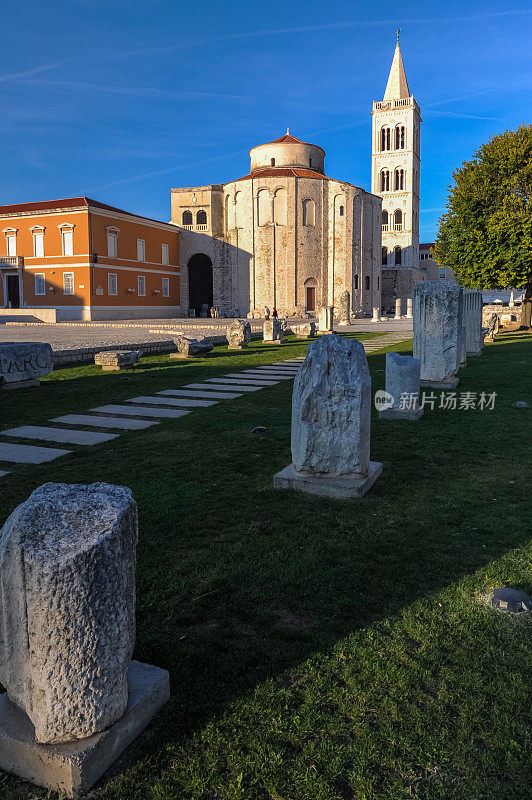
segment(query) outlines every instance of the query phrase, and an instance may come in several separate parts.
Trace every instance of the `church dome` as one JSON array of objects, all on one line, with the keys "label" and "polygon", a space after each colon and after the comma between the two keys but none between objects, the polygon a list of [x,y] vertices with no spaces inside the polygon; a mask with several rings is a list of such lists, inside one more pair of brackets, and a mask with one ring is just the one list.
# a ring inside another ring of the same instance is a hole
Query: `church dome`
[{"label": "church dome", "polygon": [[291,135],[288,130],[286,134],[271,142],[259,145],[250,150],[251,164],[251,173],[268,168],[297,168],[310,169],[317,172],[324,173],[324,165],[325,151],[320,146],[304,142]]}]

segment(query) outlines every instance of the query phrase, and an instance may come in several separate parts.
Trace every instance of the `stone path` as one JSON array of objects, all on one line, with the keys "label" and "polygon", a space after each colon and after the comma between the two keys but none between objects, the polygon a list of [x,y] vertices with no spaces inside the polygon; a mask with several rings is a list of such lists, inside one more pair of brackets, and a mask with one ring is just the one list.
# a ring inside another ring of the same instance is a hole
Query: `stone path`
[{"label": "stone path", "polygon": [[[174,419],[187,415],[197,408],[206,408],[217,404],[223,400],[231,400],[265,388],[278,385],[282,380],[293,380],[306,356],[302,356],[246,369],[215,378],[206,378],[204,382],[190,383],[176,389],[166,389],[153,396],[141,396],[129,398],[122,403],[104,405],[89,409],[89,413],[63,415],[50,420],[51,426],[27,425],[0,431],[0,436],[89,446],[115,439],[121,434],[79,429],[93,427],[119,430],[141,430],[169,418]],[[40,464],[73,452],[55,447],[46,447],[0,441],[0,462]],[[409,331],[394,331],[364,343],[365,352],[369,353],[389,347],[410,337]],[[10,473],[5,470],[0,470],[0,477]]]}]

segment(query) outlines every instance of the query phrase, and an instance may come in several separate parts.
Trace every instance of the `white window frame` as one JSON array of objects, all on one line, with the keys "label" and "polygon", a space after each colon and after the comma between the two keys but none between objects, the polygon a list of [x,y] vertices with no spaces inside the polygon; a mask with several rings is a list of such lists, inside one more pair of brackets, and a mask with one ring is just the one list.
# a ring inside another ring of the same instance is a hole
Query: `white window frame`
[{"label": "white window frame", "polygon": [[62,252],[62,256],[74,256],[74,248],[73,235],[74,231],[73,227],[70,226],[61,228]]},{"label": "white window frame", "polygon": [[170,297],[170,279],[167,277],[163,277],[162,280],[162,296],[166,298]]},{"label": "white window frame", "polygon": [[[45,273],[35,273],[34,278],[35,283],[34,288],[34,294],[37,296],[46,296],[46,288]],[[42,291],[39,291],[39,285],[38,281],[40,278],[42,281]]]},{"label": "white window frame", "polygon": [[118,258],[118,240],[119,228],[112,226],[106,227],[107,239],[107,258]]},{"label": "white window frame", "polygon": [[[146,279],[144,275],[139,275],[137,279],[137,289],[138,287],[137,295],[140,297],[145,297],[146,295]],[[141,283],[142,285],[142,291],[141,288]]]},{"label": "white window frame", "polygon": [[146,262],[145,249],[145,240],[141,238],[137,238],[137,260],[141,262]]},{"label": "white window frame", "polygon": [[[108,295],[113,296],[118,296],[118,282],[117,273],[108,272]],[[114,291],[111,290],[111,280],[112,276],[114,279]]]},{"label": "white window frame", "polygon": [[17,236],[16,232],[10,232],[6,234],[6,252],[8,257],[17,257]]},{"label": "white window frame", "polygon": [[[33,256],[37,258],[42,258],[45,256],[44,247],[44,234],[45,230],[44,227],[37,226],[31,229],[33,240]],[[36,243],[40,241],[41,247],[41,253],[38,252],[38,247]]]},{"label": "white window frame", "polygon": [[161,261],[162,265],[169,265],[169,247],[168,243],[162,243],[161,248]]},{"label": "white window frame", "polygon": [[[74,272],[63,272],[63,295],[67,295],[71,296],[75,294],[74,279]],[[71,291],[67,291],[67,276],[70,280],[71,277]]]}]

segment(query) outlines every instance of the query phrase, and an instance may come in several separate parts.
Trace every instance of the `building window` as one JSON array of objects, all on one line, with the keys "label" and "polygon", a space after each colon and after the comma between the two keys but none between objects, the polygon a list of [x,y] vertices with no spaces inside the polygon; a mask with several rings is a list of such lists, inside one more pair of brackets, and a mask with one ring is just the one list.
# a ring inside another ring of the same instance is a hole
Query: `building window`
[{"label": "building window", "polygon": [[382,214],[382,231],[386,231],[388,230],[389,220],[388,211],[383,209]]},{"label": "building window", "polygon": [[6,239],[7,255],[9,257],[15,257],[17,254],[17,241],[16,234],[12,234],[10,235],[6,235]]},{"label": "building window", "polygon": [[396,266],[401,265],[402,255],[401,247],[397,245],[394,249],[395,257],[395,264]]},{"label": "building window", "polygon": [[382,265],[386,265],[387,263],[388,255],[388,251],[386,247],[382,247]]},{"label": "building window", "polygon": [[196,224],[199,226],[207,226],[207,214],[205,210],[198,210],[197,214],[196,215]]},{"label": "building window", "polygon": [[339,208],[339,214],[340,216],[344,216],[344,207],[342,204]]},{"label": "building window", "polygon": [[303,201],[303,226],[315,226],[315,202],[311,199],[307,199]]},{"label": "building window", "polygon": [[269,224],[271,221],[271,205],[270,194],[267,189],[258,190],[257,198],[258,225],[263,226]]},{"label": "building window", "polygon": [[397,150],[401,149],[405,149],[405,127],[401,125],[397,125],[395,129],[395,149]]},{"label": "building window", "polygon": [[401,168],[397,168],[394,173],[394,187],[395,191],[404,191],[404,170]]},{"label": "building window", "polygon": [[401,230],[403,225],[403,215],[402,210],[398,209],[394,212],[394,230]]},{"label": "building window", "polygon": [[387,151],[391,149],[391,132],[389,127],[381,127],[380,148],[381,151]]},{"label": "building window", "polygon": [[357,275],[355,275],[354,280],[354,286],[355,290],[358,290],[359,286],[359,276]]},{"label": "building window", "polygon": [[107,240],[108,258],[117,258],[117,241],[118,233],[116,229],[111,229],[107,231]]},{"label": "building window", "polygon": [[137,260],[140,261],[144,262],[145,260],[145,240],[143,239],[137,239]]},{"label": "building window", "polygon": [[285,226],[287,223],[287,192],[285,188],[281,187],[275,191],[273,202],[274,200],[273,218],[275,224]]},{"label": "building window", "polygon": [[170,291],[169,278],[164,278],[163,276],[162,281],[162,296],[165,297],[169,297],[170,295]]},{"label": "building window", "polygon": [[61,233],[62,239],[62,252],[63,256],[73,256],[73,230],[71,227],[66,229],[62,229]]},{"label": "building window", "polygon": [[381,170],[380,177],[380,192],[386,192],[390,190],[390,175],[389,170]]},{"label": "building window", "polygon": [[187,210],[183,212],[182,217],[182,225],[185,226],[192,226],[193,222],[193,219],[191,211]]},{"label": "building window", "polygon": [[274,167],[275,165],[275,158],[271,158],[271,167]]},{"label": "building window", "polygon": [[117,273],[108,273],[108,294],[116,296],[118,294],[117,279]]},{"label": "building window", "polygon": [[168,265],[169,263],[169,247],[167,243],[163,243],[161,246],[161,260],[163,265]]},{"label": "building window", "polygon": [[138,296],[145,296],[146,294],[146,281],[145,276],[140,276],[139,274],[138,279]]},{"label": "building window", "polygon": [[34,257],[44,257],[44,230],[38,230],[33,232],[33,245]]},{"label": "building window", "polygon": [[371,277],[367,276],[365,278],[365,290],[369,290],[370,288],[370,278]]},{"label": "building window", "polygon": [[35,295],[39,296],[43,296],[46,294],[45,281],[45,273],[35,273]]},{"label": "building window", "polygon": [[378,275],[377,277],[377,288],[379,291],[380,287],[380,279]]},{"label": "building window", "polygon": [[63,295],[74,295],[74,272],[63,272]]},{"label": "building window", "polygon": [[309,168],[312,168],[312,158],[309,158]]}]

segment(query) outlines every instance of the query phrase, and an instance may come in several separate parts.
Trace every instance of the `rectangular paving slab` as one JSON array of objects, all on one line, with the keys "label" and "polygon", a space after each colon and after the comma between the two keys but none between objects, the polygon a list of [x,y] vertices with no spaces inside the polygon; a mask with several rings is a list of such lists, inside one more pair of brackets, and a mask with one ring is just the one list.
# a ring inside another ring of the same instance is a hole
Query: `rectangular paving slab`
[{"label": "rectangular paving slab", "polygon": [[215,379],[217,380],[229,383],[236,383],[240,382],[244,384],[267,386],[273,386],[278,384],[278,381],[272,380],[264,376],[253,377],[245,373],[229,373],[222,379]]},{"label": "rectangular paving slab", "polygon": [[55,448],[42,447],[0,442],[0,461],[19,463],[27,463],[38,464],[51,461],[60,456],[70,453],[72,451]]},{"label": "rectangular paving slab", "polygon": [[294,376],[290,375],[277,373],[271,373],[261,372],[253,370],[246,370],[245,373],[248,377],[254,376],[259,377],[263,375],[266,377],[270,377],[276,380],[276,381],[281,380],[292,380]]},{"label": "rectangular paving slab", "polygon": [[210,407],[218,402],[215,400],[207,400],[186,398],[151,396],[141,396],[130,399],[127,399],[126,402],[131,403],[136,403],[152,405],[164,405],[188,407]]},{"label": "rectangular paving slab", "polygon": [[170,396],[195,397],[210,399],[234,399],[243,396],[241,393],[193,390],[181,389],[171,389],[158,392],[159,395]]},{"label": "rectangular paving slab", "polygon": [[[209,386],[216,390],[223,391],[227,388],[230,389],[238,389],[239,392],[248,392],[257,391],[265,387],[262,386],[243,385],[235,383],[214,383],[197,383],[187,384],[185,388],[194,388],[203,389]],[[215,381],[215,379],[207,379],[207,381]]]},{"label": "rectangular paving slab", "polygon": [[112,434],[89,431],[71,430],[57,428],[26,425],[6,430],[0,431],[0,435],[30,439],[44,440],[53,442],[74,444],[90,446],[117,438],[118,434]]},{"label": "rectangular paving slab", "polygon": [[182,409],[158,408],[150,408],[146,406],[140,406],[114,405],[110,404],[90,409],[90,411],[99,412],[106,414],[114,414],[126,416],[173,418],[177,418],[192,412]]},{"label": "rectangular paving slab", "polygon": [[128,419],[116,417],[71,414],[55,418],[49,421],[73,425],[81,425],[91,427],[116,428],[126,430],[138,430],[146,428],[160,423],[153,421],[133,419]]}]

